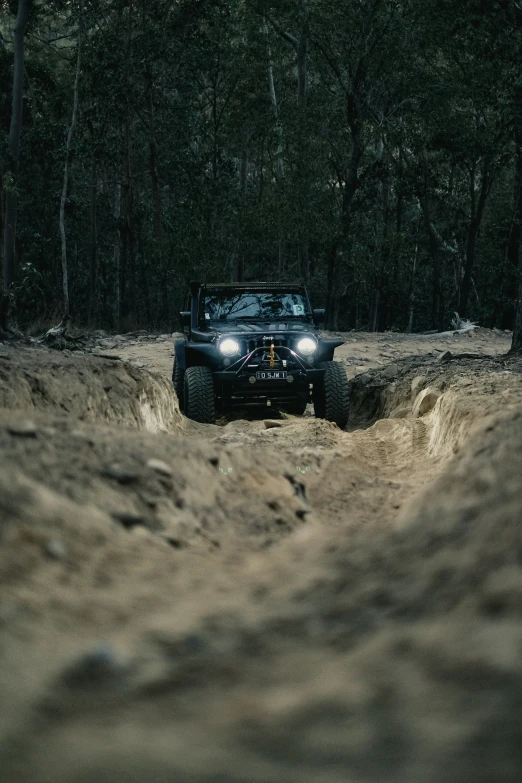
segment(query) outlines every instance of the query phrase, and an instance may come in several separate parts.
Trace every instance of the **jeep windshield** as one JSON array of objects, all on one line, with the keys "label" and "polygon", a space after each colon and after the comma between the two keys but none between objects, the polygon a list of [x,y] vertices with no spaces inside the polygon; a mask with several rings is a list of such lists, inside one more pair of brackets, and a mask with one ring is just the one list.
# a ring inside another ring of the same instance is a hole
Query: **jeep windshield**
[{"label": "jeep windshield", "polygon": [[207,290],[202,297],[201,305],[205,321],[237,321],[241,320],[274,321],[283,319],[296,318],[304,319],[311,315],[307,297],[303,294],[295,292],[273,291],[217,291]]}]

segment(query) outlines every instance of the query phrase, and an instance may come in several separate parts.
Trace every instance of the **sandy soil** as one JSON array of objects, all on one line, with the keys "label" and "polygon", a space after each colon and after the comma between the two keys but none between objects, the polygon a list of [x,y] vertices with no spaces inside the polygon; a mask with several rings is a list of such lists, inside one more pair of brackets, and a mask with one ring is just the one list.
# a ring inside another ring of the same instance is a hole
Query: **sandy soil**
[{"label": "sandy soil", "polygon": [[[370,369],[377,369],[393,362],[400,358],[419,356],[430,356],[437,357],[441,352],[470,353],[495,356],[507,353],[511,344],[511,333],[478,328],[462,332],[449,332],[431,335],[409,335],[390,332],[384,334],[323,332],[324,336],[337,337],[345,341],[344,345],[336,349],[335,357],[346,366],[349,379]],[[158,335],[152,338],[145,333],[137,333],[132,338],[122,335],[101,338],[98,342],[100,352],[108,356],[118,356],[135,366],[156,372],[166,377],[170,377],[172,373],[173,353],[173,340],[183,337],[179,333]]]},{"label": "sandy soil", "polygon": [[346,432],[311,415],[225,420],[218,426],[195,425],[181,416],[170,385],[172,337],[99,338],[95,355],[50,352],[26,346],[0,346],[0,778],[15,783],[181,782],[194,783],[327,783],[383,781],[402,783],[520,781],[522,770],[522,359],[505,357],[510,335],[480,329],[459,336],[347,335],[338,356],[352,381],[352,417]]}]

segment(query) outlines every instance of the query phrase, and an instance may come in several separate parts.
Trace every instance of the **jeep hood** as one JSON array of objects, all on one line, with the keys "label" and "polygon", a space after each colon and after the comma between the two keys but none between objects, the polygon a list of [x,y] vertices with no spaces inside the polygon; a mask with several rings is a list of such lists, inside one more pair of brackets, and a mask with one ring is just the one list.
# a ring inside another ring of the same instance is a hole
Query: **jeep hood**
[{"label": "jeep hood", "polygon": [[303,321],[295,320],[279,321],[274,323],[257,321],[253,322],[232,321],[228,322],[211,322],[211,329],[221,334],[235,334],[239,335],[250,334],[258,334],[269,335],[284,332],[315,332],[314,325]]}]

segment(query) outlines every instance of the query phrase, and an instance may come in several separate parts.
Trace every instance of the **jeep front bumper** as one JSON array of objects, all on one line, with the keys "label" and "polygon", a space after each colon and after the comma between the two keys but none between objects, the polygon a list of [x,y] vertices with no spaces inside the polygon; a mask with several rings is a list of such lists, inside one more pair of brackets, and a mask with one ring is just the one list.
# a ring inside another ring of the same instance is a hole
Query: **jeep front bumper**
[{"label": "jeep front bumper", "polygon": [[[280,380],[271,380],[265,382],[271,384],[282,384],[289,383],[289,377],[293,378],[293,382],[303,382],[312,383],[322,379],[325,373],[324,369],[296,370],[292,368],[287,371],[287,378]],[[228,370],[215,372],[213,374],[214,379],[221,382],[237,384],[243,382],[247,384],[251,383],[250,378],[256,378],[256,369],[237,372]],[[263,367],[262,370],[269,370],[269,367]],[[263,382],[256,379],[257,384]]]}]

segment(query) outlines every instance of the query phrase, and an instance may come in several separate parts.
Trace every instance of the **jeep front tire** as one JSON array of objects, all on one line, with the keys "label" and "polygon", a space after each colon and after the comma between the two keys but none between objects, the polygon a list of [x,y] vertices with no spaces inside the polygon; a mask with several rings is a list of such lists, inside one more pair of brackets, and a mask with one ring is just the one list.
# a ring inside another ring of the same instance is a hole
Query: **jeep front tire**
[{"label": "jeep front tire", "polygon": [[332,360],[319,364],[319,368],[325,369],[324,379],[314,384],[313,394],[314,410],[316,418],[322,418],[335,423],[342,429],[347,425],[349,414],[349,385],[344,366]]},{"label": "jeep front tire", "polygon": [[187,417],[195,421],[202,423],[214,423],[215,419],[215,398],[214,385],[212,372],[209,367],[199,366],[186,368],[184,380],[184,412]]}]

